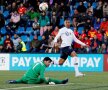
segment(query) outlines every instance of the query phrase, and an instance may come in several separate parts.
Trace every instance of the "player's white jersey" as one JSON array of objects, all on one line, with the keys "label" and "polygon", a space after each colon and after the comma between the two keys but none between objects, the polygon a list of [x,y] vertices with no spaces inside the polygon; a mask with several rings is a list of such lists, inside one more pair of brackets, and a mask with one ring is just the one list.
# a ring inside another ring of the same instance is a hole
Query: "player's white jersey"
[{"label": "player's white jersey", "polygon": [[73,31],[69,28],[64,27],[60,29],[57,35],[54,40],[54,42],[57,42],[57,40],[60,36],[62,40],[61,47],[71,46],[72,42],[74,41],[79,44],[83,46],[87,45],[85,44],[76,38],[76,36],[75,36]]}]

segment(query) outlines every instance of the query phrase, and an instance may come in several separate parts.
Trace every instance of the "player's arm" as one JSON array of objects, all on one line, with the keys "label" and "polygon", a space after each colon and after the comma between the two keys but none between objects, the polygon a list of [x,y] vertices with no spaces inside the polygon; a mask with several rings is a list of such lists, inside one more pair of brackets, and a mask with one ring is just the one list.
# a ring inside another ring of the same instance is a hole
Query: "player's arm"
[{"label": "player's arm", "polygon": [[40,77],[39,77],[42,82],[48,83],[48,80],[46,79],[44,73],[45,75],[45,69],[41,68],[40,75]]},{"label": "player's arm", "polygon": [[73,38],[75,42],[83,46],[88,46],[86,44],[77,39],[75,35],[74,34],[73,32]]},{"label": "player's arm", "polygon": [[62,30],[60,29],[58,33],[54,39],[54,45],[57,46],[57,43],[58,37],[59,39],[62,33]]}]

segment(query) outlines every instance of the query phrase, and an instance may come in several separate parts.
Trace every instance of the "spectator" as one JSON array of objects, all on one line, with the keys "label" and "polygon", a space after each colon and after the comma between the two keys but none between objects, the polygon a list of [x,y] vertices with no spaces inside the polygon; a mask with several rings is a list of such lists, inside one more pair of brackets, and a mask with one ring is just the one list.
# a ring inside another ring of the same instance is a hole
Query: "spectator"
[{"label": "spectator", "polygon": [[0,30],[3,26],[4,28],[5,23],[5,19],[1,11],[0,12]]},{"label": "spectator", "polygon": [[108,2],[105,2],[103,6],[103,17],[107,16],[108,14]]},{"label": "spectator", "polygon": [[79,48],[77,52],[81,54],[87,53],[86,47],[85,49],[84,46],[81,46],[81,48]]},{"label": "spectator", "polygon": [[52,8],[52,12],[54,12],[58,15],[59,6],[58,3],[55,3],[53,7]]},{"label": "spectator", "polygon": [[39,19],[40,30],[40,34],[42,37],[43,33],[47,30],[47,25],[49,25],[50,24],[49,19],[45,12],[42,12],[42,14]]},{"label": "spectator", "polygon": [[99,48],[98,49],[98,53],[100,53],[104,54],[108,53],[108,50],[106,44],[103,43],[101,47]]},{"label": "spectator", "polygon": [[84,25],[84,28],[86,31],[87,34],[90,29],[92,24],[92,23],[90,19],[87,19]]},{"label": "spectator", "polygon": [[106,44],[107,47],[108,45],[108,38],[105,33],[102,40],[102,43]]},{"label": "spectator", "polygon": [[92,23],[94,23],[94,19],[95,20],[91,11],[89,11],[86,13],[86,17],[91,20]]},{"label": "spectator", "polygon": [[108,30],[108,23],[107,18],[104,17],[103,20],[100,25],[100,29],[102,32],[106,32],[104,31]]},{"label": "spectator", "polygon": [[55,15],[58,15],[54,12],[52,12],[51,21],[51,25],[52,23],[53,27],[55,27],[57,23],[57,16]]},{"label": "spectator", "polygon": [[94,29],[98,30],[100,27],[101,21],[100,17],[99,19],[98,17],[94,23]]},{"label": "spectator", "polygon": [[98,4],[94,13],[94,17],[95,16],[98,18],[102,18],[103,16],[103,4],[101,0],[97,2]]},{"label": "spectator", "polygon": [[18,9],[18,12],[20,15],[25,14],[25,13],[27,9],[23,4],[24,3],[21,3]]},{"label": "spectator", "polygon": [[29,21],[29,16],[27,15],[27,11],[26,11],[20,15],[20,25],[21,27],[25,27],[25,30],[27,26],[27,22]]},{"label": "spectator", "polygon": [[77,22],[78,22],[77,25],[77,27],[84,27],[85,21],[86,23],[87,16],[84,12],[80,17],[79,15],[79,18]]},{"label": "spectator", "polygon": [[14,11],[11,16],[11,19],[14,24],[18,24],[20,20],[20,16],[17,11]]},{"label": "spectator", "polygon": [[44,38],[48,40],[50,35],[51,35],[52,31],[52,26],[48,26],[47,30],[43,33],[43,36],[46,37]]},{"label": "spectator", "polygon": [[3,46],[4,45],[0,45],[0,53],[4,53],[5,52]]},{"label": "spectator", "polygon": [[82,30],[82,34],[81,35],[83,41],[87,35],[85,34],[85,30]]},{"label": "spectator", "polygon": [[[18,6],[17,8],[16,2],[13,2],[9,4],[12,4],[11,6],[9,5],[9,9],[10,13],[12,13],[17,10]],[[12,0],[10,0],[10,1],[11,1]]]},{"label": "spectator", "polygon": [[21,38],[18,38],[18,41],[19,43],[17,47],[17,52],[26,52],[27,51],[25,43],[23,42]]},{"label": "spectator", "polygon": [[59,27],[57,25],[54,30],[51,34],[54,38],[58,33],[59,31]]},{"label": "spectator", "polygon": [[102,40],[103,36],[100,30],[98,30],[96,35],[99,42],[99,46],[100,45],[102,44]]},{"label": "spectator", "polygon": [[6,30],[8,34],[12,35],[16,32],[18,27],[14,24],[13,24],[12,20],[9,21],[11,22],[6,25]]},{"label": "spectator", "polygon": [[97,53],[98,46],[100,46],[98,42],[97,36],[94,36],[92,40],[91,41],[91,53]]},{"label": "spectator", "polygon": [[90,31],[89,29],[88,35],[90,38],[91,39],[92,39],[96,36],[97,32],[92,25]]},{"label": "spectator", "polygon": [[37,18],[35,18],[33,23],[32,26],[32,27],[34,31],[34,33],[33,31],[34,35],[39,36],[40,34],[40,29],[39,24]]},{"label": "spectator", "polygon": [[103,33],[105,33],[108,38],[108,30],[107,30]]},{"label": "spectator", "polygon": [[2,36],[0,34],[0,45],[4,45],[3,44],[4,41]]},{"label": "spectator", "polygon": [[14,48],[13,41],[11,39],[10,35],[6,35],[6,39],[5,39],[3,44],[4,46],[3,45],[5,52],[14,52]]},{"label": "spectator", "polygon": [[[86,45],[91,46],[91,40],[87,37],[89,36],[86,36],[84,42]],[[86,48],[88,54],[89,52],[90,54],[90,48]]]},{"label": "spectator", "polygon": [[72,23],[73,27],[77,27],[78,22],[80,17],[80,15],[77,9],[75,9],[74,12],[72,19],[73,19]]},{"label": "spectator", "polygon": [[84,2],[80,2],[78,7],[77,8],[77,9],[80,14],[85,13],[86,13],[86,8],[83,3]]},{"label": "spectator", "polygon": [[[74,42],[73,46],[76,52],[77,52],[80,47],[81,49],[81,45],[75,42]],[[78,39],[83,42],[85,41],[83,39],[82,41],[82,37],[83,36],[79,35]]]},{"label": "spectator", "polygon": [[19,41],[18,37],[19,38],[17,34],[14,34],[14,38],[12,40],[14,45],[14,49],[16,53],[17,51],[17,47],[19,44],[18,39]]},{"label": "spectator", "polygon": [[74,27],[74,30],[73,30],[76,37],[80,36],[79,35],[79,33],[76,27]]},{"label": "spectator", "polygon": [[65,14],[65,8],[66,8],[63,2],[61,2],[60,7],[58,13],[59,11],[59,16],[63,16],[64,18]]},{"label": "spectator", "polygon": [[36,12],[35,12],[33,7],[32,7],[28,10],[27,14],[30,18],[31,21],[34,21],[35,18],[39,19],[40,13]]},{"label": "spectator", "polygon": [[30,48],[29,52],[39,52],[40,48],[39,50],[40,46],[40,41],[38,40],[36,35],[35,34],[34,38],[30,43]]},{"label": "spectator", "polygon": [[54,47],[53,49],[54,45],[54,41],[53,43],[54,38],[51,36],[49,36],[48,43],[48,45],[43,45],[43,47],[47,47],[46,48],[45,52],[49,53],[54,52]]},{"label": "spectator", "polygon": [[93,8],[90,2],[88,2],[87,11],[86,11],[88,14],[89,10],[93,15]]},{"label": "spectator", "polygon": [[45,36],[42,36],[42,40],[40,42],[40,52],[43,53],[46,51],[47,47],[44,47],[44,45],[47,45],[48,47],[48,39],[45,38]]}]

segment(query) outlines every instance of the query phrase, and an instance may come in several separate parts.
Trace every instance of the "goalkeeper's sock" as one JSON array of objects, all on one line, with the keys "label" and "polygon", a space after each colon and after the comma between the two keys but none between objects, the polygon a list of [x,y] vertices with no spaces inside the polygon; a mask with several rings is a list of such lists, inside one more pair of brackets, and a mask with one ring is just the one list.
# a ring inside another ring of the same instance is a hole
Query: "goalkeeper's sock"
[{"label": "goalkeeper's sock", "polygon": [[49,77],[49,82],[54,82],[56,84],[62,84],[62,80],[58,80],[50,78]]},{"label": "goalkeeper's sock", "polygon": [[58,80],[50,78],[49,77],[49,82],[54,82],[56,84],[66,84],[68,81],[68,79],[62,80]]}]

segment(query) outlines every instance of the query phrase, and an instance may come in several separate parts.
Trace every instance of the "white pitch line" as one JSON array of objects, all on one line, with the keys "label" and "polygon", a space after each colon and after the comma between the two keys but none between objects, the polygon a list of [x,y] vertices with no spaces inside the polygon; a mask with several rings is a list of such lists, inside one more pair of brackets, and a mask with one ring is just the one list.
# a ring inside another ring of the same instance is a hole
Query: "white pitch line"
[{"label": "white pitch line", "polygon": [[1,90],[9,90],[22,89],[30,88],[43,87],[48,87],[52,86],[50,87],[57,86],[62,86],[66,85],[64,86],[75,84],[73,83],[70,83],[66,84],[62,84],[50,85],[45,85],[33,86],[23,87],[11,88],[0,89]]}]

